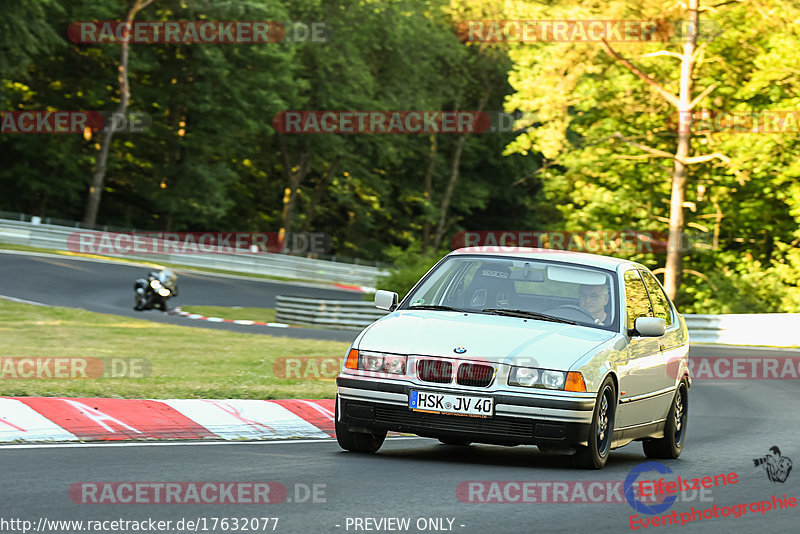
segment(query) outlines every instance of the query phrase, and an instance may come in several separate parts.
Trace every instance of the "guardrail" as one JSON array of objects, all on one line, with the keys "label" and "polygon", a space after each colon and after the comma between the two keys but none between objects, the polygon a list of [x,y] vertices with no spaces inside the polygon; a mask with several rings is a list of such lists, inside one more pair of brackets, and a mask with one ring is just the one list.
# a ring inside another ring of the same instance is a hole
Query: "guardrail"
[{"label": "guardrail", "polygon": [[359,301],[325,300],[309,298],[276,296],[276,321],[284,323],[319,326],[324,326],[330,328],[361,329],[382,317],[388,312],[377,309],[372,302]]},{"label": "guardrail", "polygon": [[782,313],[773,313],[769,314],[736,314],[714,315],[684,315],[690,334],[691,343],[700,343],[734,345],[762,345],[780,347],[800,347],[800,314]]},{"label": "guardrail", "polygon": [[[692,343],[735,345],[761,345],[781,347],[800,347],[800,314],[739,314],[717,315],[695,315],[684,315]],[[389,312],[375,308],[373,302],[327,300],[308,298],[277,296],[277,321],[292,324],[325,326],[331,328],[362,329]]]},{"label": "guardrail", "polygon": [[[371,288],[375,287],[377,278],[382,275],[387,274],[385,270],[375,267],[278,254],[253,253],[229,254],[219,253],[217,254],[154,254],[150,255],[116,254],[103,254],[109,256],[158,263],[170,263],[194,267],[210,268],[236,272],[268,275],[291,279],[331,282],[338,282]],[[0,219],[0,242],[68,251],[67,240],[70,235],[78,231],[100,233],[89,230],[73,227]]]}]

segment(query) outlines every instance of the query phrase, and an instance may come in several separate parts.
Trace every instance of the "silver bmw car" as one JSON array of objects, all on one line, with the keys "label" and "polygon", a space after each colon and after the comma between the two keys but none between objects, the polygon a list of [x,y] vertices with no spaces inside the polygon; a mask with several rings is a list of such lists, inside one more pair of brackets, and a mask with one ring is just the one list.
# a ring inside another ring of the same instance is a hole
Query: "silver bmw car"
[{"label": "silver bmw car", "polygon": [[652,273],[643,265],[630,261],[591,254],[538,249],[463,248],[452,252],[439,261],[399,303],[396,292],[377,291],[375,305],[391,312],[362,331],[350,347],[337,382],[336,433],[339,446],[353,452],[377,452],[389,430],[433,438],[452,446],[466,446],[473,442],[506,445],[536,445],[543,452],[569,455],[576,467],[601,469],[611,450],[641,440],[645,455],[652,458],[678,458],[686,438],[690,378],[688,368],[689,339],[685,322]]}]

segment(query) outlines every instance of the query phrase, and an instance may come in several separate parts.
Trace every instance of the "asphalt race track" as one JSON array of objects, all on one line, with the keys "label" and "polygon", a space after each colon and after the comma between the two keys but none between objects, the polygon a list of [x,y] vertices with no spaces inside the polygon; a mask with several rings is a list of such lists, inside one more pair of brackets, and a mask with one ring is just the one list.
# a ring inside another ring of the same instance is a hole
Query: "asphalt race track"
[{"label": "asphalt race track", "polygon": [[[133,310],[134,297],[133,284],[137,278],[145,277],[151,268],[126,263],[102,262],[57,255],[32,255],[0,251],[0,295],[58,306],[81,308],[91,311],[132,317],[185,326],[222,329],[248,333],[255,333],[302,338],[350,341],[355,338],[356,331],[308,328],[281,328],[241,325],[193,320],[155,310],[137,312]],[[179,296],[169,300],[169,306],[208,305],[274,308],[276,295],[298,296],[345,300],[360,300],[362,295],[353,291],[242,277],[229,277],[175,269],[178,276]]]},{"label": "asphalt race track", "polygon": [[[346,518],[412,518],[408,530],[373,530],[383,532],[419,532],[415,522],[420,518],[452,518],[452,530],[459,533],[576,532],[630,532],[629,517],[635,513],[627,503],[474,503],[458,501],[455,488],[464,481],[623,481],[630,471],[645,460],[638,442],[613,452],[604,471],[574,470],[562,457],[540,454],[535,447],[510,448],[491,446],[452,447],[419,438],[389,438],[377,456],[342,452],[334,441],[241,443],[98,445],[44,446],[21,445],[0,447],[3,481],[0,491],[0,517],[38,522],[40,518],[70,520],[170,520],[233,517],[246,518],[279,517],[275,532],[310,533],[364,532]],[[754,467],[753,459],[764,455],[777,444],[783,455],[797,462],[800,458],[800,415],[796,407],[800,401],[797,385],[793,380],[697,380],[690,391],[690,416],[685,450],[679,460],[661,461],[677,475],[692,478],[736,472],[738,483],[692,496],[690,491],[670,509],[679,512],[769,500],[774,496],[800,497],[800,472],[791,472],[785,483],[769,482],[763,467]],[[220,482],[245,481],[278,482],[287,488],[288,502],[263,505],[225,504],[77,504],[67,493],[72,484],[85,481]],[[688,532],[797,532],[797,508],[701,520],[699,524],[687,524]],[[680,525],[649,527],[646,532],[683,532]],[[303,501],[316,483],[318,502]]]}]

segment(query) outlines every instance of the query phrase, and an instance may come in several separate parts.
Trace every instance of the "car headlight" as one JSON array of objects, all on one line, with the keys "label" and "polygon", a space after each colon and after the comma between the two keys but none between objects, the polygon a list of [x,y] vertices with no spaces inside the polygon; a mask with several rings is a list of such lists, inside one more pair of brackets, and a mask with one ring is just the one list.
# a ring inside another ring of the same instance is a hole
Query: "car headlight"
[{"label": "car headlight", "polygon": [[515,379],[518,385],[525,386],[529,387],[534,386],[539,378],[539,370],[532,368],[523,368],[520,367],[516,368]]},{"label": "car headlight", "polygon": [[158,290],[158,294],[163,297],[168,297],[170,294],[170,290],[165,288],[162,288]]},{"label": "car headlight", "polygon": [[547,370],[542,372],[542,382],[545,387],[549,389],[562,389],[564,385],[565,381],[565,373],[558,371]]},{"label": "car headlight", "polygon": [[516,386],[540,388],[561,390],[564,386],[566,378],[566,373],[562,371],[547,370],[524,367],[512,367],[508,381],[509,385]]},{"label": "car headlight", "polygon": [[402,375],[406,373],[407,356],[367,351],[360,351],[356,349],[351,349],[345,363],[345,368]]},{"label": "car headlight", "polygon": [[158,290],[161,286],[161,284],[159,280],[155,280],[155,279],[150,282],[150,285],[153,289]]},{"label": "car headlight", "polygon": [[377,354],[361,354],[361,358],[360,358],[363,363],[363,369],[371,371],[381,371],[384,365],[384,356]]}]

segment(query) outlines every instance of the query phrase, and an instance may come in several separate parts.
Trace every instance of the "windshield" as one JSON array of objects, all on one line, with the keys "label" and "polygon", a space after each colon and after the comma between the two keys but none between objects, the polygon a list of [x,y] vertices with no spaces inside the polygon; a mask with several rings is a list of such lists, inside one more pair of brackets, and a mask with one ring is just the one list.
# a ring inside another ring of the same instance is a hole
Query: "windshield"
[{"label": "windshield", "polygon": [[541,315],[589,326],[610,330],[618,329],[618,306],[614,274],[602,269],[548,261],[486,256],[450,256],[443,261],[423,279],[422,283],[405,298],[399,309],[443,307],[466,312],[509,315],[530,318]]}]

